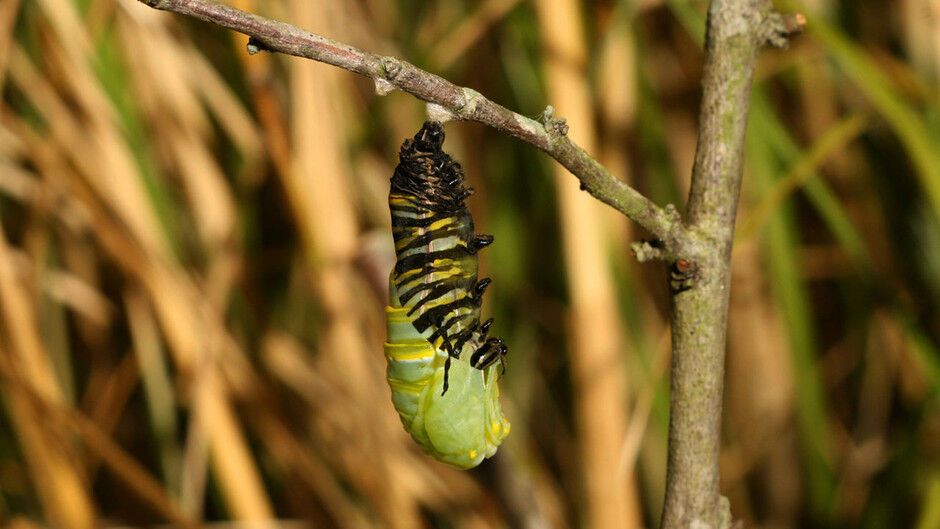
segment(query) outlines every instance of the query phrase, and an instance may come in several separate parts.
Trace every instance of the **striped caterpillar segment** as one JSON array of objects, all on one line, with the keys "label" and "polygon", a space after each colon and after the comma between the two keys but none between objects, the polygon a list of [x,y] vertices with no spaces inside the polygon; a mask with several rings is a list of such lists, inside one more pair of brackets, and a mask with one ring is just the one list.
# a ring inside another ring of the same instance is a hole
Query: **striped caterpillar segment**
[{"label": "striped caterpillar segment", "polygon": [[442,124],[427,121],[413,139],[403,142],[398,166],[393,176],[389,200],[397,260],[390,277],[390,306],[386,308],[388,335],[385,350],[388,363],[387,375],[394,405],[406,429],[429,455],[460,468],[471,468],[493,454],[510,430],[499,406],[497,382],[507,350],[502,340],[488,335],[492,320],[480,322],[481,297],[490,281],[477,279],[477,252],[492,243],[492,236],[474,234],[473,221],[463,202],[473,191],[464,187],[461,167],[442,150],[444,135]]}]

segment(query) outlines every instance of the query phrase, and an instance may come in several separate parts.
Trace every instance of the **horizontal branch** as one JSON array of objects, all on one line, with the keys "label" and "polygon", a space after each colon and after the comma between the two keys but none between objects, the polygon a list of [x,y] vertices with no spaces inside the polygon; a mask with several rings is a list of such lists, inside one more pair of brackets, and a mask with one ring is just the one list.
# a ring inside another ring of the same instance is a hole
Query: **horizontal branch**
[{"label": "horizontal branch", "polygon": [[151,7],[189,16],[249,35],[249,52],[274,51],[323,62],[373,79],[380,95],[398,89],[436,106],[432,109],[449,117],[479,122],[520,139],[542,150],[561,164],[580,180],[582,188],[599,200],[613,207],[645,228],[669,248],[682,232],[682,224],[674,208],[662,208],[616,177],[566,136],[567,128],[563,120],[553,118],[550,106],[540,122],[511,111],[469,88],[461,87],[398,58],[373,54],[301,29],[291,25],[204,0],[138,0]]}]

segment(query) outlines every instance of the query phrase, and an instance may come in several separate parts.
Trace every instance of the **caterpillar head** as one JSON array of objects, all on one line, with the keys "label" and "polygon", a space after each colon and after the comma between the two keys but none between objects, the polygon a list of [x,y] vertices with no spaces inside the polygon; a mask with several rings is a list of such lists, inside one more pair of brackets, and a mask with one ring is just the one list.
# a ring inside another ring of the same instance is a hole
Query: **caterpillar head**
[{"label": "caterpillar head", "polygon": [[464,208],[464,200],[473,193],[473,189],[463,186],[464,176],[461,166],[442,150],[445,137],[443,125],[436,121],[427,121],[414,137],[403,142],[400,151],[400,162],[393,175],[391,182],[392,190],[413,195],[420,204],[431,210],[446,213],[454,212]]}]

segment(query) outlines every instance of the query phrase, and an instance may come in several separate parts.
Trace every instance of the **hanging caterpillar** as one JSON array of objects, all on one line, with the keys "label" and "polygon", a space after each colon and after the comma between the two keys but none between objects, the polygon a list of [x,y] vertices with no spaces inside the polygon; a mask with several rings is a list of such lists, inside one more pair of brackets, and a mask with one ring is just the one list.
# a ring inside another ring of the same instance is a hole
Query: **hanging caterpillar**
[{"label": "hanging caterpillar", "polygon": [[475,235],[473,221],[463,202],[473,191],[463,186],[463,170],[442,148],[444,132],[441,122],[427,121],[413,139],[403,141],[400,151],[400,162],[392,176],[389,201],[397,261],[389,277],[390,306],[386,307],[388,338],[385,347],[387,377],[395,407],[406,430],[431,457],[460,468],[471,468],[493,455],[511,428],[501,411],[497,381],[508,349],[501,339],[487,336],[493,320],[480,321],[480,304],[489,279],[477,280],[477,252],[494,241],[491,235]]}]

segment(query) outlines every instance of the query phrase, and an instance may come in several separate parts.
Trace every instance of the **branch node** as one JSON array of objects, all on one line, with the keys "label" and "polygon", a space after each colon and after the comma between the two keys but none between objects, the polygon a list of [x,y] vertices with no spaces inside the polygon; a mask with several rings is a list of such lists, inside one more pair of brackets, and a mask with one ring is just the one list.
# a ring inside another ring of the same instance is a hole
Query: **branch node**
[{"label": "branch node", "polygon": [[464,119],[470,119],[474,113],[481,98],[483,98],[482,94],[470,88],[462,87],[463,99],[455,108],[456,108],[458,116]]},{"label": "branch node", "polygon": [[670,203],[664,207],[665,213],[668,219],[671,223],[676,224],[681,223],[682,220],[681,215],[677,209],[674,204]]},{"label": "branch node", "polygon": [[768,15],[764,22],[762,29],[762,37],[765,43],[780,49],[786,49],[788,46],[789,37],[803,31],[807,21],[806,16],[800,13],[785,15],[775,12]]},{"label": "branch node", "polygon": [[552,105],[548,105],[543,111],[542,115],[542,119],[543,125],[547,123],[553,118],[555,110]]},{"label": "branch node", "polygon": [[644,240],[637,242],[631,243],[631,249],[635,256],[638,262],[642,263],[654,260],[661,260],[667,258],[663,242],[657,239],[651,240]]},{"label": "branch node", "polygon": [[694,287],[700,277],[700,269],[697,263],[687,258],[678,258],[672,264],[670,268],[670,286],[676,294],[686,291]]},{"label": "branch node", "polygon": [[392,83],[385,79],[376,77],[374,80],[375,93],[380,96],[384,96],[390,93],[395,90],[395,86]]},{"label": "branch node", "polygon": [[555,118],[554,115],[555,110],[553,106],[548,105],[543,112],[542,117],[542,122],[545,129],[551,135],[557,137],[567,135],[569,128],[564,118]]},{"label": "branch node", "polygon": [[[263,51],[273,51],[256,37],[250,35],[247,45],[247,51],[249,55],[254,55]],[[160,0],[152,0],[157,2]]]},{"label": "branch node", "polygon": [[455,113],[441,105],[434,103],[426,103],[426,110],[429,120],[443,123],[460,118]]},{"label": "branch node", "polygon": [[385,79],[390,82],[394,82],[400,73],[402,68],[401,63],[399,60],[393,57],[382,57],[380,62],[385,75]]}]

